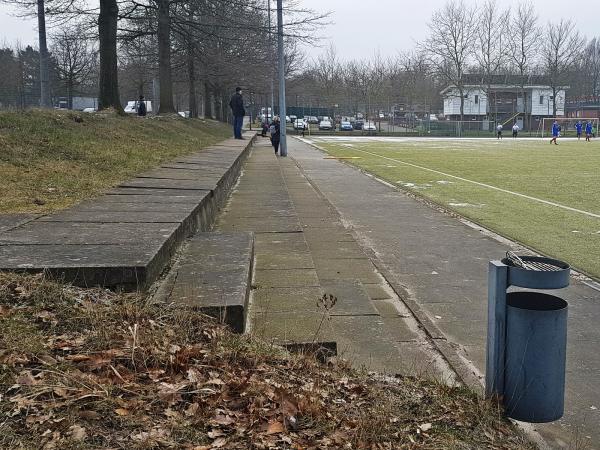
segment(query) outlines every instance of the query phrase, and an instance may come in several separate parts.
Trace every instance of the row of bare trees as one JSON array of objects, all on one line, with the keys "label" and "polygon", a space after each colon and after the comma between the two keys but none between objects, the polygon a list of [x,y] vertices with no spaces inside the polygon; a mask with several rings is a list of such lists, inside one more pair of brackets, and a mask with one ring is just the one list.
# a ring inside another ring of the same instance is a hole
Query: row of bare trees
[{"label": "row of bare trees", "polygon": [[[558,91],[567,85],[571,96],[597,96],[600,92],[600,40],[593,39],[588,42],[577,30],[574,21],[560,19],[556,22],[542,23],[532,3],[526,1],[512,9],[506,9],[495,0],[486,0],[471,7],[462,0],[451,0],[434,13],[428,22],[429,36],[417,45],[414,51],[400,54],[396,57],[384,59],[376,53],[369,61],[340,61],[332,47],[291,82],[290,102],[310,90],[315,96],[310,101],[329,105],[342,104],[349,111],[366,111],[389,110],[389,104],[404,104],[409,112],[418,103],[422,112],[440,105],[439,90],[447,86],[455,87],[461,100],[460,113],[464,115],[464,101],[470,74],[478,74],[479,83],[490,99],[495,79],[500,75],[508,75],[520,86],[523,103],[527,104],[525,85],[534,74],[552,89],[555,98]],[[554,102],[554,116],[558,102]]]},{"label": "row of bare trees", "polygon": [[[81,80],[94,79],[98,92],[99,108],[121,109],[123,93],[145,95],[151,84],[157,89],[159,97],[154,99],[159,106],[158,113],[175,113],[180,106],[174,91],[174,85],[186,84],[186,108],[194,118],[199,112],[198,98],[203,97],[208,113],[223,120],[226,116],[226,102],[234,86],[239,84],[264,95],[274,74],[275,54],[273,36],[276,24],[269,22],[268,11],[271,0],[100,0],[98,8],[92,8],[83,0],[0,0],[18,4],[24,15],[37,15],[39,28],[39,66],[40,104],[49,107],[50,77],[49,62],[55,67],[70,96]],[[303,8],[298,0],[286,0],[284,4],[285,11],[289,69],[297,65],[298,53],[294,47],[299,42],[310,42],[325,16]],[[50,50],[46,48],[46,21],[52,31]]]}]

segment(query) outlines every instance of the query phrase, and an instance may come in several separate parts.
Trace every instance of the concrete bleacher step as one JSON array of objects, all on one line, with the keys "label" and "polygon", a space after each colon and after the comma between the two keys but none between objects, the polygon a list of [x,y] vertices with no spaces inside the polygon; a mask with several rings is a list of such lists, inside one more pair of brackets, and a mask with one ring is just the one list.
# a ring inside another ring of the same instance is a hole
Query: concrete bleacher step
[{"label": "concrete bleacher step", "polygon": [[43,270],[57,277],[81,286],[102,286],[129,290],[144,289],[158,278],[182,242],[194,233],[211,229],[218,211],[224,204],[240,173],[242,165],[250,150],[253,139],[241,141],[231,139],[189,155],[177,158],[122,183],[101,196],[48,216],[43,216],[15,227],[0,229],[0,270],[38,272]]},{"label": "concrete bleacher step", "polygon": [[252,232],[209,232],[199,233],[189,240],[180,258],[169,274],[172,281],[166,300],[185,307],[199,310],[230,326],[236,333],[244,333],[251,285],[252,267],[254,254],[254,237]]}]

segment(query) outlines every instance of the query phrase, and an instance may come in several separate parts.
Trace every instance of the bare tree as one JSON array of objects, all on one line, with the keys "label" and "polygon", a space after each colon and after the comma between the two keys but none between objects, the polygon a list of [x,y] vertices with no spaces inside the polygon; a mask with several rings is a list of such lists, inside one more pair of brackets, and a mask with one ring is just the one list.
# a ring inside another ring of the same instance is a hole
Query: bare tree
[{"label": "bare tree", "polygon": [[466,6],[462,0],[451,0],[440,10],[434,12],[428,25],[430,32],[430,36],[421,46],[428,56],[431,67],[444,82],[456,88],[460,97],[460,117],[463,121],[464,113],[464,102],[465,92],[464,75],[469,63],[470,57],[473,52],[476,39],[477,14],[475,9]]},{"label": "bare tree", "polygon": [[51,47],[52,51],[52,56],[56,62],[59,76],[66,88],[68,101],[68,108],[72,110],[74,89],[80,85],[85,83],[93,69],[96,57],[95,50],[91,46],[87,36],[81,26],[66,27],[52,36],[53,44]]},{"label": "bare tree", "polygon": [[532,101],[527,99],[527,94],[525,90],[528,75],[536,63],[536,58],[539,53],[541,37],[541,30],[538,24],[538,17],[532,4],[527,2],[518,6],[509,23],[509,42],[508,40],[509,57],[513,71],[517,73],[521,90],[521,96],[523,100],[523,108],[524,112],[528,118],[528,128],[531,128],[531,111],[527,114],[527,105]]},{"label": "bare tree", "polygon": [[547,25],[543,41],[543,69],[547,78],[553,94],[553,116],[557,115],[557,95],[558,91],[564,88],[568,77],[580,56],[582,48],[584,44],[584,40],[576,30],[573,22],[569,20],[565,20],[561,19],[559,23],[550,23]]},{"label": "bare tree", "polygon": [[[481,71],[487,101],[488,115],[491,111],[490,102],[492,91],[491,87],[493,78],[506,63],[507,59],[506,45],[510,15],[509,10],[501,11],[498,8],[495,0],[486,0],[480,8],[477,25],[476,40],[477,49],[475,56],[479,70]],[[497,107],[496,94],[494,98],[495,115],[497,115]]]}]

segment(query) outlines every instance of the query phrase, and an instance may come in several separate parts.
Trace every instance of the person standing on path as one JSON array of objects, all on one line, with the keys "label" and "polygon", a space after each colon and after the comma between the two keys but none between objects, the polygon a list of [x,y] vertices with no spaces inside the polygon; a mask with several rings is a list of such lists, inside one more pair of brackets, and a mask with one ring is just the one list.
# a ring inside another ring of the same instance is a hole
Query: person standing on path
[{"label": "person standing on path", "polygon": [[517,138],[518,137],[518,133],[520,129],[517,123],[514,123],[514,124],[512,128],[512,134],[513,138]]},{"label": "person standing on path", "polygon": [[502,139],[502,131],[503,127],[502,124],[498,124],[497,129],[497,139]]},{"label": "person standing on path", "polygon": [[244,103],[243,101],[242,90],[240,87],[236,87],[236,92],[231,98],[229,104],[232,111],[233,118],[234,118],[233,122],[234,136],[235,139],[243,139],[242,135],[242,131],[243,119],[245,115]]},{"label": "person standing on path", "polygon": [[143,117],[147,115],[147,109],[143,94],[142,96],[140,94],[137,109],[137,115]]},{"label": "person standing on path", "polygon": [[272,145],[273,145],[275,154],[276,155],[278,154],[280,141],[280,120],[278,116],[274,116],[273,122],[270,127],[270,131],[271,137],[270,137]]},{"label": "person standing on path", "polygon": [[559,137],[560,133],[560,126],[559,126],[557,121],[554,121],[552,127],[552,138],[550,142],[551,145],[554,142],[555,145],[559,145],[557,143],[557,138]]}]

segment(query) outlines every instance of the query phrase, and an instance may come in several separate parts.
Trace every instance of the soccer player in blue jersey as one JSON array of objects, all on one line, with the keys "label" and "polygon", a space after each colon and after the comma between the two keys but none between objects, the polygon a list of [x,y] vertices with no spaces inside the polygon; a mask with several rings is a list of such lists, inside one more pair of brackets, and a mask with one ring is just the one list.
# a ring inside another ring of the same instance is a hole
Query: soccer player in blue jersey
[{"label": "soccer player in blue jersey", "polygon": [[559,137],[560,133],[560,126],[559,126],[557,121],[556,120],[553,122],[552,129],[552,138],[550,142],[552,145],[553,141],[555,145],[559,145],[557,143],[557,138]]},{"label": "soccer player in blue jersey", "polygon": [[582,132],[583,126],[584,125],[580,122],[582,121],[577,121],[576,125],[575,126],[578,140],[580,140]]},{"label": "soccer player in blue jersey", "polygon": [[585,129],[586,137],[586,141],[591,141],[591,139],[593,131],[593,127],[591,121],[587,121]]}]

